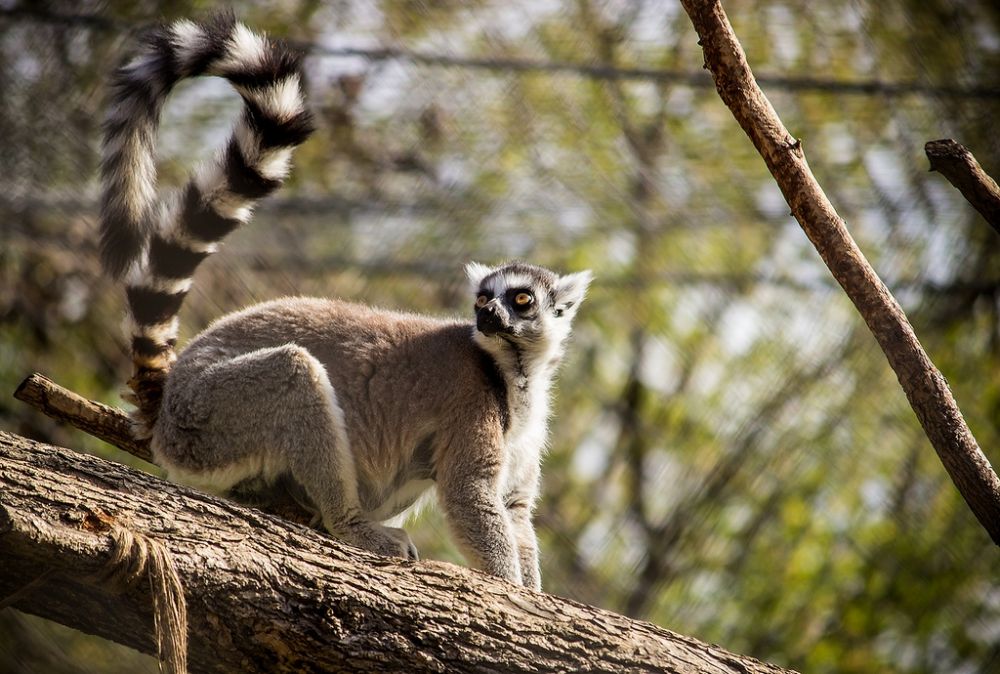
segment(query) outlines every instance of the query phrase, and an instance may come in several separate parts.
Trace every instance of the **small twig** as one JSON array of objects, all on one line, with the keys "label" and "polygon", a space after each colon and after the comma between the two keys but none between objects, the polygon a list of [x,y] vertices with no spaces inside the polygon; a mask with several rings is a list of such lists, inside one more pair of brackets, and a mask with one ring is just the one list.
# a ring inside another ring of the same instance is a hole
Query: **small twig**
[{"label": "small twig", "polygon": [[[55,420],[65,422],[138,458],[155,464],[148,440],[137,438],[133,431],[133,424],[127,412],[83,397],[57,384],[39,373],[34,373],[23,381],[14,394],[15,398],[37,409]],[[235,500],[291,521],[307,525],[312,521],[312,515],[281,484],[268,491],[246,491],[235,488],[229,495]]]},{"label": "small twig", "polygon": [[15,398],[39,410],[51,418],[66,422],[79,429],[147,462],[154,462],[148,440],[137,439],[133,433],[131,420],[125,411],[88,399],[60,386],[41,374],[35,372],[23,381],[14,394]]},{"label": "small twig", "polygon": [[939,172],[955,187],[959,190],[969,203],[979,212],[998,234],[1000,234],[1000,188],[990,175],[985,172],[969,150],[953,139],[943,139],[928,142],[925,146],[925,153],[930,163],[930,170]]}]

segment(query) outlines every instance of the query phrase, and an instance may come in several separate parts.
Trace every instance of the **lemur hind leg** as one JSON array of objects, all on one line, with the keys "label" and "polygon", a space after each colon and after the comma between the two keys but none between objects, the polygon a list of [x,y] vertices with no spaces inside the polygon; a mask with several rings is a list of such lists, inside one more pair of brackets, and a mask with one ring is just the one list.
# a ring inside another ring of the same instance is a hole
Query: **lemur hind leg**
[{"label": "lemur hind leg", "polygon": [[[169,379],[154,447],[172,479],[195,484],[203,480],[222,491],[251,478],[277,479],[285,474],[301,486],[321,515],[323,526],[332,534],[352,544],[380,554],[416,559],[416,550],[405,531],[380,525],[364,518],[358,496],[357,476],[342,410],[322,364],[305,349],[295,345],[266,348],[216,362],[200,362],[199,353],[184,354]],[[204,456],[212,456],[214,465],[204,465]],[[211,446],[212,451],[198,451]]]}]

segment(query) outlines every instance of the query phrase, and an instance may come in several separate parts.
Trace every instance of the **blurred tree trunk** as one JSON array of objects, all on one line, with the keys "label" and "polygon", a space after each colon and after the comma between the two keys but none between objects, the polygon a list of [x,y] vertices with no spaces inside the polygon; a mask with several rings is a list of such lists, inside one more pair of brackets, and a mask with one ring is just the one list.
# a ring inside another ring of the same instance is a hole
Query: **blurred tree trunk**
[{"label": "blurred tree trunk", "polygon": [[515,586],[460,567],[435,562],[407,563],[354,550],[318,533],[238,505],[179,487],[123,466],[0,432],[0,594],[2,603],[147,652],[154,652],[149,585],[135,581],[115,596],[97,578],[104,573],[112,547],[110,530],[117,526],[162,542],[171,556],[186,590],[190,669],[197,671],[563,671],[781,672],[785,670],[595,608]]}]

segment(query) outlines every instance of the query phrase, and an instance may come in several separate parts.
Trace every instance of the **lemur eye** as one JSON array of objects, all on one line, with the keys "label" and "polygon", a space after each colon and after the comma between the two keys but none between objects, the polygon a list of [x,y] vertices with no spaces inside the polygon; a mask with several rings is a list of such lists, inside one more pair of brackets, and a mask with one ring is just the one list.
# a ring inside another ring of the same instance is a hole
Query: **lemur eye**
[{"label": "lemur eye", "polygon": [[533,298],[530,294],[525,292],[520,292],[514,298],[514,304],[521,307],[525,307],[529,305],[533,302]]},{"label": "lemur eye", "polygon": [[482,308],[488,303],[489,299],[485,294],[482,294],[477,297],[475,305],[478,308]]}]

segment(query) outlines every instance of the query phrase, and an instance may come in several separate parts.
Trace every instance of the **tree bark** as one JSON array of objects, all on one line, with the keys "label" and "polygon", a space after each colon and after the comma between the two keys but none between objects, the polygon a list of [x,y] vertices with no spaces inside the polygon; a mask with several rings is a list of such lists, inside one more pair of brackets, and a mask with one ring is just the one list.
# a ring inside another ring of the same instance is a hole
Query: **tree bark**
[{"label": "tree bark", "polygon": [[14,607],[147,652],[154,652],[150,587],[138,582],[116,596],[94,578],[107,563],[111,548],[110,527],[121,526],[162,543],[173,560],[186,594],[189,644],[188,661],[192,671],[214,672],[349,671],[462,672],[781,672],[785,670],[638,621],[547,594],[537,593],[464,568],[436,561],[411,562],[369,554],[296,524],[163,481],[125,466],[0,432],[0,596]]},{"label": "tree bark", "polygon": [[20,384],[14,394],[15,398],[37,409],[53,419],[69,423],[75,427],[143,460],[152,463],[153,459],[148,440],[139,440],[133,435],[131,422],[127,413],[119,409],[85,398],[74,392],[64,388],[39,373],[33,373]]},{"label": "tree bark", "polygon": [[790,135],[754,78],[745,55],[719,0],[680,0],[698,33],[704,53],[705,65],[713,75],[719,95],[758,150],[782,192],[795,217],[876,338],[926,434],[955,485],[993,541],[1000,546],[1000,481],[966,424],[946,382],[925,353],[903,311],[864,256],[808,167],[801,143]]},{"label": "tree bark", "polygon": [[970,151],[952,138],[926,142],[925,153],[930,163],[931,170],[939,172],[955,187],[959,190],[969,203],[979,212],[998,234],[1000,234],[1000,188],[990,175],[985,172]]}]

